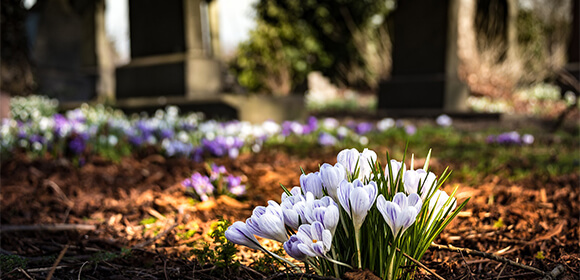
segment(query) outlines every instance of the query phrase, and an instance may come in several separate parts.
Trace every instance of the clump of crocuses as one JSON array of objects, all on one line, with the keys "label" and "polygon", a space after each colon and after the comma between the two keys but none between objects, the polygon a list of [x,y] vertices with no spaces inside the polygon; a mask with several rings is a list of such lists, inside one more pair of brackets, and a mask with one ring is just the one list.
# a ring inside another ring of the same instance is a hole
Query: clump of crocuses
[{"label": "clump of crocuses", "polygon": [[525,134],[521,135],[516,131],[511,131],[509,132],[505,132],[498,135],[489,135],[485,142],[490,144],[509,145],[529,145],[533,144],[534,140],[533,135],[529,134]]},{"label": "clump of crocuses", "polygon": [[247,187],[242,182],[242,177],[231,174],[226,170],[225,166],[221,166],[213,163],[211,164],[206,164],[207,172],[209,176],[200,174],[199,172],[194,172],[191,177],[184,179],[181,184],[185,187],[187,192],[191,193],[194,197],[202,201],[206,201],[212,197],[219,195],[228,195],[236,197],[240,197],[244,195]]},{"label": "clump of crocuses", "polygon": [[387,153],[387,166],[381,165],[375,152],[366,148],[361,152],[355,149],[346,149],[337,154],[337,164],[323,163],[318,171],[300,175],[300,185],[289,190],[285,188],[279,203],[272,200],[265,206],[258,206],[245,222],[235,222],[224,234],[232,242],[262,251],[300,270],[301,268],[288,260],[269,251],[260,245],[256,236],[281,242],[288,256],[305,263],[320,275],[339,277],[352,268],[369,269],[383,279],[412,278],[416,264],[403,254],[419,261],[432,242],[466,204],[467,200],[459,205],[455,197],[456,188],[449,196],[441,187],[450,174],[446,169],[439,177],[429,170],[430,151],[422,168],[415,169],[412,157],[409,167],[402,161],[391,159]]}]

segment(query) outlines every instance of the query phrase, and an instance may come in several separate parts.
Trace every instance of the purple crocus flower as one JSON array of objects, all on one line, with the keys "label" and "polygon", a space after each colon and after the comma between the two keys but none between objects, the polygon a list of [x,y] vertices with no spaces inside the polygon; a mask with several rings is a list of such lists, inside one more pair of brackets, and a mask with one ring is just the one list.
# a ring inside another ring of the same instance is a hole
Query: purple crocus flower
[{"label": "purple crocus flower", "polygon": [[77,134],[73,136],[68,145],[70,149],[74,154],[79,155],[84,151],[86,146],[86,142],[89,138],[89,135],[85,133],[80,133],[82,134]]},{"label": "purple crocus flower", "polygon": [[354,130],[357,134],[362,135],[366,134],[372,131],[374,127],[372,123],[368,122],[362,122],[358,124],[357,124]]},{"label": "purple crocus flower", "polygon": [[303,126],[302,131],[303,134],[309,134],[315,131],[318,127],[318,120],[314,117],[312,116],[308,118],[307,123]]},{"label": "purple crocus flower", "polygon": [[211,183],[210,179],[206,176],[204,176],[197,172],[195,172],[191,177],[189,182],[186,178],[182,184],[187,187],[191,186],[203,202],[209,199],[209,195],[214,193],[214,187]]},{"label": "purple crocus flower", "polygon": [[338,139],[332,135],[328,133],[324,132],[319,133],[318,142],[321,146],[335,146],[338,141]]},{"label": "purple crocus flower", "polygon": [[448,127],[451,126],[453,121],[452,120],[448,115],[444,114],[442,114],[436,118],[436,123],[440,126],[444,127]]},{"label": "purple crocus flower", "polygon": [[210,166],[210,180],[213,181],[217,180],[222,175],[228,174],[226,169],[225,166],[218,166],[217,164],[213,163]]},{"label": "purple crocus flower", "polygon": [[414,125],[410,124],[405,126],[405,132],[409,135],[414,135],[416,133],[417,129]]},{"label": "purple crocus flower", "polygon": [[520,144],[521,142],[519,133],[515,131],[513,131],[509,132],[503,133],[497,136],[496,141],[499,144]]},{"label": "purple crocus flower", "polygon": [[241,184],[241,182],[242,178],[237,176],[231,175],[230,173],[226,179],[226,184],[229,191],[231,193],[237,196],[240,196],[244,194],[246,190],[246,186]]}]

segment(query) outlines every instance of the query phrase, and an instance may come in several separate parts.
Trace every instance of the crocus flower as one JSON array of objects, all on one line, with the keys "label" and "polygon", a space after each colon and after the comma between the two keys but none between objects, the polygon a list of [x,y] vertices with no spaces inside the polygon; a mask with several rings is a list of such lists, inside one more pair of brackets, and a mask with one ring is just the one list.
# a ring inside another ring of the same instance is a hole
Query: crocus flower
[{"label": "crocus flower", "polygon": [[405,126],[405,132],[409,135],[414,135],[416,133],[417,129],[414,125],[410,124]]},{"label": "crocus flower", "polygon": [[307,259],[308,255],[304,254],[298,247],[298,244],[302,244],[302,241],[295,235],[291,235],[288,241],[284,242],[283,247],[288,255],[297,260],[303,261]]},{"label": "crocus flower", "polygon": [[535,140],[533,135],[529,134],[524,134],[521,138],[522,143],[526,145],[530,145],[533,144],[534,140]]},{"label": "crocus flower", "polygon": [[377,208],[382,215],[385,221],[388,225],[394,237],[397,237],[409,228],[414,223],[422,205],[422,199],[415,193],[410,194],[408,197],[403,193],[399,192],[393,197],[393,201],[387,201],[382,194],[377,199]]},{"label": "crocus flower", "polygon": [[377,156],[375,152],[366,148],[365,148],[360,154],[356,148],[342,150],[337,156],[337,162],[344,166],[349,176],[353,176],[357,171],[357,166],[359,171],[358,175],[355,179],[363,180],[363,178],[367,178],[371,175],[372,171],[372,164],[377,161]]},{"label": "crocus flower", "polygon": [[210,166],[210,179],[213,181],[217,180],[222,175],[227,173],[225,166],[218,166],[217,164],[213,163]]},{"label": "crocus flower", "polygon": [[357,134],[362,135],[366,134],[371,131],[372,131],[374,127],[372,123],[368,122],[362,122],[358,124],[357,124],[354,130]]},{"label": "crocus flower", "polygon": [[280,242],[284,242],[288,240],[288,238],[284,224],[284,218],[282,208],[274,201],[270,200],[267,207],[259,206],[255,208],[251,217],[246,220],[250,232],[258,236],[275,240]]},{"label": "crocus flower", "polygon": [[322,181],[320,177],[319,172],[315,172],[313,173],[305,174],[301,174],[300,179],[300,184],[302,188],[303,193],[311,192],[316,198],[321,198],[324,194],[323,195],[322,185]]},{"label": "crocus flower", "polygon": [[319,222],[315,222],[310,225],[308,224],[304,224],[299,227],[298,231],[295,235],[299,241],[294,241],[296,246],[300,252],[307,256],[312,257],[321,257],[326,258],[326,253],[330,250],[332,242],[332,236],[331,232],[327,229]]},{"label": "crocus flower", "polygon": [[395,125],[395,121],[391,118],[387,118],[383,119],[378,122],[377,123],[377,129],[382,132],[387,130]]},{"label": "crocus flower", "polygon": [[408,170],[404,172],[403,177],[404,186],[406,194],[416,193],[420,195],[424,201],[431,192],[432,192],[431,188],[437,184],[436,178],[435,174],[431,172],[427,172],[421,168],[416,170]]},{"label": "crocus flower", "polygon": [[445,214],[455,209],[457,204],[457,200],[453,197],[449,202],[449,195],[445,191],[441,190],[437,190],[430,199],[429,204],[430,219],[428,223],[428,227],[430,227],[432,223],[436,220],[443,219]]},{"label": "crocus flower", "polygon": [[[390,172],[392,175],[392,179],[396,180],[398,176],[399,179],[403,179],[403,176],[406,170],[406,164],[393,159],[391,159],[390,164],[391,168]],[[387,182],[387,186],[390,191],[391,182],[390,173],[389,175],[388,164],[385,168],[385,174]],[[402,172],[403,173],[399,174],[401,171],[401,167],[402,168]]]},{"label": "crocus flower", "polygon": [[322,223],[325,229],[329,229],[333,235],[339,220],[339,213],[338,206],[334,200],[328,196],[325,196],[320,199],[315,199],[312,193],[307,193],[304,200],[298,204],[297,211],[301,218],[304,223],[311,223],[318,222]]},{"label": "crocus flower", "polygon": [[366,217],[368,212],[374,203],[378,192],[376,183],[374,181],[370,181],[366,186],[360,180],[356,179],[351,183],[345,180],[341,181],[338,191],[338,198],[341,205],[352,220],[355,230],[360,229]]},{"label": "crocus flower", "polygon": [[439,126],[446,127],[451,126],[452,124],[452,118],[445,114],[442,114],[436,118],[436,122]]},{"label": "crocus flower", "polygon": [[290,193],[290,195],[289,195],[285,192],[282,193],[281,197],[281,201],[283,202],[288,198],[294,196],[302,196],[302,188],[295,186],[289,191]]},{"label": "crocus flower", "polygon": [[328,133],[324,132],[319,133],[318,142],[321,146],[334,146],[338,141],[338,139],[332,135]]},{"label": "crocus flower", "polygon": [[333,201],[338,201],[337,191],[341,181],[346,179],[346,171],[343,165],[337,162],[334,166],[325,162],[320,168],[319,172],[323,187],[326,191],[329,196],[335,200]]},{"label": "crocus flower", "polygon": [[188,187],[190,183],[191,186],[203,202],[209,199],[209,194],[213,194],[214,188],[214,187],[211,183],[210,179],[206,176],[200,174],[200,173],[196,172],[191,176],[190,181],[184,181],[184,186]]},{"label": "crocus flower", "polygon": [[[282,196],[282,201],[280,205],[282,209],[285,225],[293,229],[297,230],[300,225],[305,222],[303,218],[301,218],[300,213],[303,212],[302,208],[306,207],[305,202],[305,197],[302,195],[299,187],[296,187],[291,190],[292,195],[288,196],[285,192]],[[294,191],[298,188],[298,192]]]},{"label": "crocus flower", "polygon": [[247,246],[247,247],[259,250],[263,250],[255,236],[249,230],[246,223],[239,221],[235,222],[235,223],[228,227],[224,234],[227,239],[232,242],[236,244]]},{"label": "crocus flower", "polygon": [[246,186],[241,184],[242,177],[236,176],[230,174],[226,179],[226,184],[229,191],[231,193],[237,196],[240,196],[244,194],[246,190]]}]

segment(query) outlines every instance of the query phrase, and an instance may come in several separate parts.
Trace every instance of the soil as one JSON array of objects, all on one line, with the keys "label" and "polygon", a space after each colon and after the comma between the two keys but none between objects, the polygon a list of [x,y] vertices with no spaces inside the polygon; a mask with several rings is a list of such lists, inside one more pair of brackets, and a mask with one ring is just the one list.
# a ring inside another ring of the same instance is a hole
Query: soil
[{"label": "soil", "polygon": [[[221,217],[230,221],[245,220],[256,206],[266,204],[269,199],[280,201],[281,185],[290,186],[299,185],[300,166],[307,172],[315,171],[324,162],[335,163],[337,151],[322,149],[308,156],[296,155],[281,149],[266,149],[256,154],[242,154],[237,160],[212,158],[215,163],[225,166],[230,173],[243,176],[248,188],[246,196],[238,201],[224,196],[205,203],[193,203],[179,183],[195,171],[205,172],[204,164],[176,158],[165,158],[152,151],[111,162],[95,156],[88,158],[83,166],[78,167],[66,159],[29,159],[25,154],[16,154],[1,166],[1,255],[6,262],[8,255],[22,257],[28,262],[25,268],[2,266],[2,279],[52,278],[59,279],[299,279],[305,275],[258,271],[259,267],[251,262],[260,254],[241,247],[237,257],[243,265],[221,268],[213,264],[201,264],[192,253],[193,248],[201,248],[201,240],[212,242],[208,235],[211,224]],[[477,185],[466,185],[451,179],[444,188],[448,191],[459,184],[458,201],[472,198],[461,213],[434,242],[496,254],[508,260],[547,272],[560,269],[559,279],[580,279],[579,228],[580,206],[578,173],[550,178],[543,182],[526,181],[513,183],[491,175]],[[446,279],[539,279],[543,277],[529,270],[488,258],[443,250],[431,247],[421,261],[427,267]],[[347,273],[345,279],[377,279],[367,271]],[[433,170],[440,173],[448,164],[453,170],[453,163],[433,160]],[[436,279],[428,271],[419,269],[415,279]],[[143,222],[153,217],[152,223]],[[59,225],[51,228],[42,225]],[[66,224],[74,228],[60,227]]]}]

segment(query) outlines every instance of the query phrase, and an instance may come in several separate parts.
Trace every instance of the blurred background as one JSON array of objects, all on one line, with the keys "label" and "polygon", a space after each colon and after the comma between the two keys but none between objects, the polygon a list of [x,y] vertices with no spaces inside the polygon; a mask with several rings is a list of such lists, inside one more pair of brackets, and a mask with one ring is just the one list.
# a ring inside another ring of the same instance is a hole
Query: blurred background
[{"label": "blurred background", "polygon": [[171,0],[3,0],[1,4],[1,67],[2,114],[8,115],[10,96],[43,95],[58,101],[62,108],[72,108],[84,103],[101,103],[127,110],[146,110],[168,105],[178,105],[184,109],[203,111],[210,116],[258,121],[265,119],[303,119],[306,115],[327,112],[360,112],[383,115],[426,115],[478,113],[509,113],[554,118],[574,116],[577,112],[579,66],[578,62],[579,12],[578,0],[450,0],[443,1],[349,0]]}]

